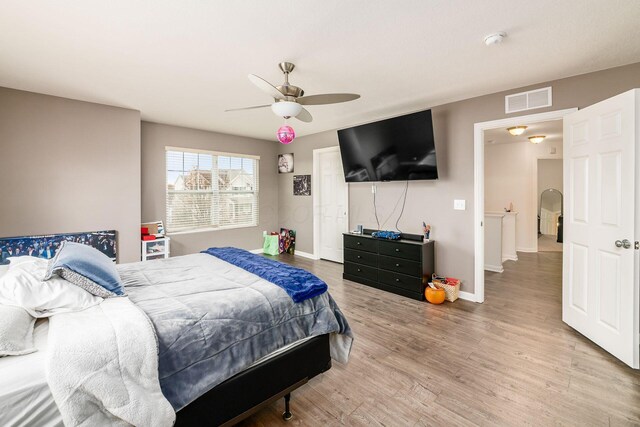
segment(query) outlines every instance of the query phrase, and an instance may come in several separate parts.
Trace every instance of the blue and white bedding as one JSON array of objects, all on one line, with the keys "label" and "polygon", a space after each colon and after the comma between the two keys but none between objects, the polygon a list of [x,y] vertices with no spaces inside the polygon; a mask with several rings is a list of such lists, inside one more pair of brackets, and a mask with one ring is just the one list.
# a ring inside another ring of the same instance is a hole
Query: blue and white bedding
[{"label": "blue and white bedding", "polygon": [[159,374],[162,391],[175,410],[179,410],[212,388],[252,365],[256,361],[282,347],[308,337],[330,333],[331,355],[337,361],[346,363],[351,348],[352,334],[347,322],[330,295],[326,292],[298,303],[294,302],[284,289],[266,280],[216,257],[206,254],[194,254],[159,261],[119,265],[118,270],[130,299],[147,314],[155,329],[159,345]]},{"label": "blue and white bedding", "polygon": [[[79,426],[106,425],[135,425],[172,426],[175,412],[222,382],[278,350],[312,336],[330,333],[331,357],[340,362],[347,362],[353,338],[347,322],[327,291],[296,304],[285,290],[251,273],[211,255],[195,254],[165,260],[121,265],[117,267],[129,297],[108,298],[98,304],[78,307],[75,311],[57,312],[49,317],[48,348],[41,360],[51,398],[59,412],[59,417],[49,417],[40,424]],[[34,410],[16,406],[13,414]],[[6,378],[0,378],[0,389],[6,386]],[[273,274],[278,266],[272,263],[269,269]],[[69,284],[70,289],[79,290],[75,285]]]}]

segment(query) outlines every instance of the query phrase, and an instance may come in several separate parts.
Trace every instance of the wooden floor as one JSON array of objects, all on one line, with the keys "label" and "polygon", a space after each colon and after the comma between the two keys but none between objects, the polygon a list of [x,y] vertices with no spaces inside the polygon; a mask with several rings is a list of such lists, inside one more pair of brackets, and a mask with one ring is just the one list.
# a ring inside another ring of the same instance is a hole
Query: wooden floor
[{"label": "wooden floor", "polygon": [[558,243],[556,235],[538,235],[538,252],[562,252],[563,248],[562,243]]},{"label": "wooden floor", "polygon": [[293,419],[287,423],[282,420],[283,401],[278,401],[240,424],[244,426],[269,426],[382,425],[386,426],[553,425],[605,426],[640,425],[640,373],[629,368],[561,322],[561,252],[520,253],[518,262],[507,261],[503,274],[487,273],[484,304],[459,301],[438,306],[418,302],[341,279],[343,265],[292,257],[280,259],[311,271],[328,282],[331,293],[347,317],[355,334],[355,342],[348,365],[335,364],[330,371],[314,379],[292,394]]}]

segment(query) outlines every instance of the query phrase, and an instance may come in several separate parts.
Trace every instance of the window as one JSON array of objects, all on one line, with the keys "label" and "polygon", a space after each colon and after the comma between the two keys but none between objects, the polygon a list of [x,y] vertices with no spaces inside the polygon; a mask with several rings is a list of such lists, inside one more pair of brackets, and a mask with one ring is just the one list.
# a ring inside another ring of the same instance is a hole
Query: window
[{"label": "window", "polygon": [[167,232],[191,231],[201,229],[216,229],[258,226],[258,175],[259,157],[252,156],[166,147],[166,223]]}]

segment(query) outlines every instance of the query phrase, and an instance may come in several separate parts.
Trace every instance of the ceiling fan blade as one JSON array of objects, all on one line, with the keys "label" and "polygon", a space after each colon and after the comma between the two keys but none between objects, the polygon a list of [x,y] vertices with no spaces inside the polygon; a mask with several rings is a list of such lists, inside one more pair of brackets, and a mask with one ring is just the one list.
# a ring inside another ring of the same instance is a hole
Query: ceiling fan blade
[{"label": "ceiling fan blade", "polygon": [[313,118],[309,112],[303,107],[301,111],[295,118],[301,121],[309,123],[310,122],[312,122]]},{"label": "ceiling fan blade", "polygon": [[247,110],[263,108],[267,107],[271,107],[271,104],[265,104],[267,105],[262,105],[256,106],[246,107],[230,109],[225,110],[225,112],[230,112],[234,111]]},{"label": "ceiling fan blade", "polygon": [[296,100],[299,104],[304,105],[318,105],[339,103],[351,101],[360,98],[360,95],[356,94],[340,93],[338,94],[324,94],[305,96],[297,98]]},{"label": "ceiling fan blade", "polygon": [[249,74],[248,77],[250,81],[260,89],[272,97],[276,99],[284,100],[285,96],[274,86],[265,80],[258,76],[253,74]]}]

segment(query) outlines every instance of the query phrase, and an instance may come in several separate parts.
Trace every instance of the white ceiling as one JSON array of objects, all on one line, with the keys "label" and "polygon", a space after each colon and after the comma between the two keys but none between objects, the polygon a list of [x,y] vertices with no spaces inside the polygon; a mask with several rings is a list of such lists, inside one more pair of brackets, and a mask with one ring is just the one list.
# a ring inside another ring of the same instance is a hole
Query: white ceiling
[{"label": "white ceiling", "polygon": [[561,142],[563,138],[563,120],[554,120],[545,122],[533,123],[533,124],[525,122],[519,124],[528,126],[523,134],[518,136],[511,135],[505,128],[491,129],[484,132],[484,140],[485,144],[496,144],[519,143],[530,143],[528,137],[536,135],[542,135],[546,136],[544,141],[548,144],[552,142]]},{"label": "white ceiling", "polygon": [[[270,139],[282,121],[267,109],[224,114],[223,109],[269,103],[271,99],[247,81],[247,73],[257,74],[278,85],[282,78],[276,64],[285,59],[298,65],[291,77],[292,83],[304,88],[307,95],[328,92],[353,92],[362,94],[362,99],[346,104],[308,107],[315,120],[310,124],[292,121],[299,136],[344,127],[451,101],[640,61],[640,0],[406,0],[402,1],[348,0],[241,0],[237,1],[95,0],[0,0],[0,86],[131,108],[140,110],[145,120]],[[488,47],[483,44],[484,35],[503,30],[509,34],[502,45]]]}]

